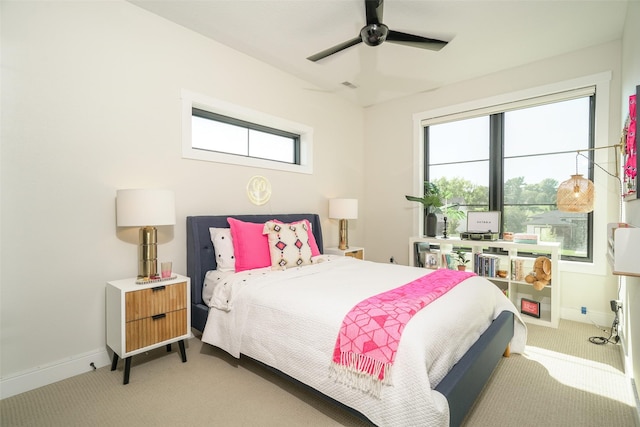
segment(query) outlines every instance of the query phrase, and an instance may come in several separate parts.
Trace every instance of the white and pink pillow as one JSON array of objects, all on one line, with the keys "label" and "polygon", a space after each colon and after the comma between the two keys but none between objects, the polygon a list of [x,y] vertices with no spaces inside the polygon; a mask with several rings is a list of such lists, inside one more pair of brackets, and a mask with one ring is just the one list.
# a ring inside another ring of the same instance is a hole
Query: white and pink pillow
[{"label": "white and pink pillow", "polygon": [[[294,225],[303,223],[307,226],[308,242],[312,252],[312,256],[316,256],[321,255],[313,232],[311,223],[307,219],[303,219],[305,220],[297,221],[290,224]],[[273,221],[277,223],[283,223],[275,218]]]},{"label": "white and pink pillow", "polygon": [[269,221],[264,224],[263,233],[268,236],[270,256],[270,265],[273,270],[283,270],[289,268],[302,266],[311,264],[312,256],[312,251],[309,241],[309,223],[304,221],[289,224],[278,221]]}]

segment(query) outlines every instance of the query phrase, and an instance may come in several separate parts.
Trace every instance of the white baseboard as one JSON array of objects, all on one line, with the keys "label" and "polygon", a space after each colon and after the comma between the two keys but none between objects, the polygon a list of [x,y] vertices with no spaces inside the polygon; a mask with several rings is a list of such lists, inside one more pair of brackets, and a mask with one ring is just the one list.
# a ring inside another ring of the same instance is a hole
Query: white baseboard
[{"label": "white baseboard", "polygon": [[587,314],[582,314],[579,308],[562,307],[560,317],[562,319],[591,324],[595,324],[600,327],[608,330],[610,329],[614,319],[614,314],[611,312],[602,312],[588,311]]},{"label": "white baseboard", "polygon": [[0,400],[53,383],[94,369],[91,365],[92,362],[96,369],[110,364],[110,357],[106,349],[98,349],[90,352],[78,355],[42,366],[31,370],[15,374],[5,378],[0,379]]}]

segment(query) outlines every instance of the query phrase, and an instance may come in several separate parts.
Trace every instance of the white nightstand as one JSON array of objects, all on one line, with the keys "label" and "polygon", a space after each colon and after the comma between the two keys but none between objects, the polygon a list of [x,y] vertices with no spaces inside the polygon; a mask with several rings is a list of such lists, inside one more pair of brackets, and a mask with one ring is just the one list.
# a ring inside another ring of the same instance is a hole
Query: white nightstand
[{"label": "white nightstand", "polygon": [[170,352],[173,341],[179,343],[182,362],[186,362],[184,340],[191,337],[191,325],[190,278],[178,275],[173,279],[137,285],[135,278],[107,282],[106,288],[106,314],[107,344],[114,352],[111,370],[116,370],[118,357],[125,359],[124,384],[129,383],[131,356],[165,345]]},{"label": "white nightstand", "polygon": [[323,249],[325,254],[330,254],[344,256],[348,256],[356,258],[364,261],[364,248],[360,247],[350,247],[344,250],[342,250],[336,247],[331,247]]}]

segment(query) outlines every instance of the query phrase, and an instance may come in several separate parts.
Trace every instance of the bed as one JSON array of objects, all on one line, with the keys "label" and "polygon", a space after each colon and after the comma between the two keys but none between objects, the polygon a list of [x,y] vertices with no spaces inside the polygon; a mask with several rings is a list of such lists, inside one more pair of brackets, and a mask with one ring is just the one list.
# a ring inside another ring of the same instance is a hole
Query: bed
[{"label": "bed", "polygon": [[268,267],[225,273],[224,282],[236,290],[219,292],[222,286],[215,286],[218,295],[207,290],[224,263],[213,247],[211,229],[229,229],[228,216],[245,223],[263,224],[276,218],[284,223],[308,222],[318,250],[322,254],[323,244],[320,217],[316,214],[284,214],[280,215],[231,215],[187,217],[187,274],[191,279],[192,327],[202,333],[202,341],[223,349],[235,357],[246,356],[313,389],[375,425],[384,426],[401,425],[460,426],[507,347],[515,353],[524,351],[526,328],[513,304],[491,282],[477,276],[468,278],[416,314],[404,329],[393,367],[392,385],[382,386],[379,395],[368,393],[337,380],[330,372],[331,359],[341,320],[352,307],[364,298],[409,282],[427,274],[430,270],[327,255],[314,256],[313,264],[275,271]]}]

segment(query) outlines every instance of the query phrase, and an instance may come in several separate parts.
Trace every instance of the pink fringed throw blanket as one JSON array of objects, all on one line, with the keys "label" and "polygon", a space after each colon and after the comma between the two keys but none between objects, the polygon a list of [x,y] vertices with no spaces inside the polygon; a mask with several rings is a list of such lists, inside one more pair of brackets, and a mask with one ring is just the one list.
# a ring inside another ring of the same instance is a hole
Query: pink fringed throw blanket
[{"label": "pink fringed throw blanket", "polygon": [[475,273],[444,269],[439,269],[407,284],[369,298],[359,303],[345,316],[334,348],[332,368],[332,374],[340,381],[379,397],[382,384],[390,384],[391,369],[404,327],[418,311],[447,292],[465,279],[475,275]]}]

